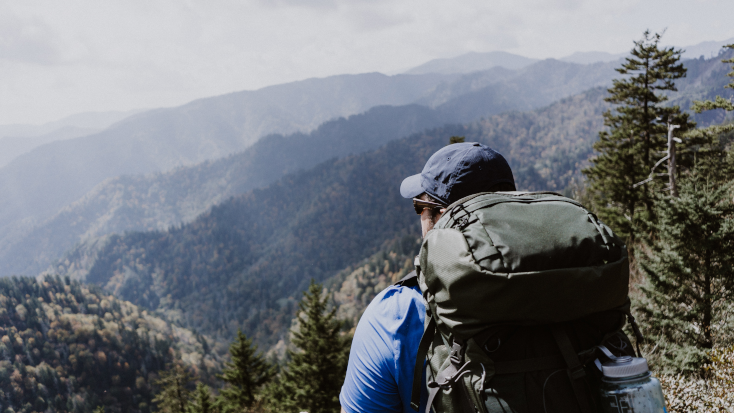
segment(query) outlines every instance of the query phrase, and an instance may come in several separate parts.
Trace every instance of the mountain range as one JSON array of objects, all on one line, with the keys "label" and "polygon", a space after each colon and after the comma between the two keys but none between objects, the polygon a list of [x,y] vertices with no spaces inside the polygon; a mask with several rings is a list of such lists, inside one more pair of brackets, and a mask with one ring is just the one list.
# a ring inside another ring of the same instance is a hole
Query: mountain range
[{"label": "mountain range", "polygon": [[[515,72],[498,69],[451,77],[432,75],[402,76],[367,75],[321,80],[327,90],[334,89],[333,83],[346,81],[362,85],[374,82],[406,90],[401,96],[410,96],[419,106],[376,109],[348,119],[337,119],[310,133],[278,134],[263,137],[249,154],[233,155],[233,159],[198,165],[200,161],[229,154],[244,144],[236,138],[239,129],[234,123],[245,110],[238,110],[238,96],[230,95],[190,104],[180,108],[148,112],[133,116],[96,135],[48,144],[22,156],[0,170],[0,187],[10,196],[0,199],[0,225],[4,226],[0,242],[0,274],[36,273],[74,244],[105,233],[166,227],[192,218],[221,199],[269,184],[288,172],[312,166],[329,158],[376,148],[389,140],[446,123],[463,123],[508,110],[530,110],[593,87],[610,84],[614,72],[611,64],[579,65],[547,59]],[[174,182],[190,172],[169,170],[181,164],[194,164],[190,167],[205,174],[218,169],[231,171],[221,175],[211,172],[212,179],[220,183],[193,187],[195,202]],[[165,193],[167,206],[180,201],[181,205],[151,209],[148,219],[121,206],[134,202],[141,207],[161,203],[150,199]],[[150,182],[123,196],[120,183],[133,182]],[[133,173],[162,171],[168,170],[159,177],[128,177]],[[236,165],[243,159],[251,159],[252,166],[245,170]],[[385,100],[398,100],[394,91]],[[415,97],[420,91],[418,86],[426,88],[419,97]],[[314,94],[324,93],[313,85]],[[247,184],[227,183],[233,179]],[[58,231],[73,225],[69,231]],[[107,225],[115,221],[121,225]]]},{"label": "mountain range", "polygon": [[[18,146],[17,150],[5,152],[0,160],[9,163],[0,169],[0,192],[6,195],[0,201],[0,228],[6,238],[19,236],[51,217],[106,179],[124,175],[165,171],[183,165],[190,165],[242,151],[267,134],[308,133],[322,123],[336,117],[361,113],[379,104],[398,105],[416,103],[434,108],[443,105],[442,111],[450,122],[467,122],[503,110],[529,110],[595,86],[607,85],[615,74],[614,63],[578,65],[548,59],[513,71],[500,67],[464,75],[454,73],[386,76],[381,74],[345,75],[309,80],[198,100],[180,107],[147,111],[130,116],[100,132],[78,138],[59,140],[88,132],[83,130],[54,131],[53,136],[36,137],[32,140],[7,142]],[[55,140],[20,155],[16,154],[49,140]]]},{"label": "mountain range", "polygon": [[5,233],[48,217],[82,196],[105,179],[127,174],[151,173],[222,157],[243,150],[267,133],[289,133],[314,129],[320,124],[335,117],[361,112],[380,104],[404,104],[424,95],[447,76],[431,75],[412,76],[402,75],[390,77],[375,73],[373,74],[336,76],[326,79],[315,79],[194,101],[181,107],[148,111],[131,116],[96,134],[67,140],[48,143],[16,158],[0,170],[0,221],[0,227]]},{"label": "mountain range", "polygon": [[[443,58],[435,59],[405,71],[406,74],[417,74],[438,73],[443,74],[462,73],[462,74],[486,70],[498,67],[511,70],[522,69],[540,60],[511,53],[500,51],[494,51],[484,53],[472,52],[460,55],[453,58]],[[557,59],[568,63],[585,64],[612,62],[617,62],[626,57],[629,53],[613,53],[597,51],[589,51],[585,52],[576,52],[568,56]],[[707,41],[684,47],[683,59],[697,59],[701,56],[708,59],[718,56],[724,45],[734,43],[734,38],[722,41]]]},{"label": "mountain range", "polygon": [[[327,122],[310,133],[266,136],[247,150],[221,159],[150,175],[126,175],[114,178],[99,185],[80,199],[28,230],[5,233],[0,240],[0,273],[37,274],[74,245],[79,244],[91,248],[99,244],[98,238],[107,234],[146,230],[163,230],[172,225],[188,222],[214,205],[232,196],[266,186],[288,173],[311,167],[327,159],[374,149],[394,139],[447,123],[464,123],[505,110],[516,109],[525,110],[552,102],[567,93],[583,91],[590,85],[605,85],[613,74],[613,64],[576,65],[547,59],[515,72],[500,68],[465,75],[439,85],[418,101],[423,105],[385,106],[374,108],[362,114]],[[709,98],[721,93],[726,82],[726,67],[716,59],[695,59],[686,62],[690,75],[679,83],[680,92],[671,95],[673,102],[688,107],[692,98]],[[720,121],[715,114],[707,114],[703,121]]]}]

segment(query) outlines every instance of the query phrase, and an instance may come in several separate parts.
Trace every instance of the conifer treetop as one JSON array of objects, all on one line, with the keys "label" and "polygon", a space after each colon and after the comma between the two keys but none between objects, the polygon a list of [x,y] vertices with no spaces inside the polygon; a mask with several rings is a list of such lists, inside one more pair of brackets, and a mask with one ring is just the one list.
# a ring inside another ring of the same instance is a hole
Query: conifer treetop
[{"label": "conifer treetop", "polygon": [[[596,156],[591,159],[591,166],[583,170],[588,179],[595,210],[603,221],[628,240],[628,245],[632,252],[638,232],[645,231],[638,226],[652,211],[652,200],[654,192],[663,186],[662,180],[657,179],[642,187],[634,187],[636,183],[648,178],[652,167],[659,158],[658,153],[667,147],[668,122],[679,125],[679,135],[696,126],[690,121],[687,113],[683,113],[678,106],[662,105],[668,99],[664,92],[676,91],[675,80],[686,76],[686,69],[680,61],[682,50],[671,47],[660,47],[661,35],[645,31],[641,39],[634,42],[634,47],[617,71],[622,77],[614,80],[606,100],[615,106],[603,114],[606,128],[599,133],[599,139],[594,145]],[[689,167],[693,163],[690,156],[684,155],[678,162],[683,167]],[[691,143],[685,142],[684,147]]]},{"label": "conifer treetop", "polygon": [[345,376],[348,357],[349,343],[340,334],[342,324],[336,317],[336,310],[328,305],[329,296],[322,294],[322,286],[312,281],[299,305],[298,328],[292,331],[292,342],[297,350],[288,352],[291,359],[276,383],[268,389],[269,404],[277,411],[307,411],[311,413],[323,413],[339,411],[340,407],[338,396]]},{"label": "conifer treetop", "polygon": [[252,406],[255,401],[255,396],[258,390],[272,379],[275,373],[275,369],[264,358],[262,354],[257,352],[257,346],[239,329],[236,338],[229,350],[232,360],[226,364],[222,374],[217,376],[228,385],[221,390],[216,406],[224,413],[231,411],[241,411]]}]

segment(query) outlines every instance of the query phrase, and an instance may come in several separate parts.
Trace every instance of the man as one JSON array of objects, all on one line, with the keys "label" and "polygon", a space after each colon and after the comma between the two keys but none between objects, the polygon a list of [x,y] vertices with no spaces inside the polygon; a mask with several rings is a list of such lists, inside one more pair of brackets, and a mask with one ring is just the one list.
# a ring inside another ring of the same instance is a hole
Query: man
[{"label": "man", "polygon": [[[413,375],[418,347],[423,332],[425,316],[425,303],[415,282],[389,287],[376,296],[361,318],[353,339],[346,378],[340,396],[342,411],[347,413],[370,412],[413,412],[410,403]],[[423,237],[431,230],[447,206],[460,199],[478,192],[515,191],[514,179],[510,168],[503,156],[486,146],[478,143],[456,143],[440,149],[428,160],[421,173],[408,177],[402,182],[400,190],[403,197],[412,198],[416,211],[420,216]],[[421,412],[427,401],[425,387],[421,396]]]}]

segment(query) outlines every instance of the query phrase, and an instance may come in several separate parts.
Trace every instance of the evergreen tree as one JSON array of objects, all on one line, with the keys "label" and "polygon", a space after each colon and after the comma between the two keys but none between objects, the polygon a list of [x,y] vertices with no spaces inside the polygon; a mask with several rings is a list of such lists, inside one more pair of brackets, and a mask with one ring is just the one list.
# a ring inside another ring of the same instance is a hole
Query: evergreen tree
[{"label": "evergreen tree", "polygon": [[336,309],[328,310],[328,297],[321,297],[322,286],[312,281],[299,306],[299,327],[292,332],[292,342],[298,350],[288,352],[290,360],[277,382],[268,389],[268,401],[275,411],[307,411],[311,413],[337,412],[340,408],[338,395],[346,373],[349,344],[340,334],[341,324],[336,318]]},{"label": "evergreen tree", "polygon": [[154,383],[161,388],[152,401],[158,406],[158,410],[165,413],[187,413],[190,397],[190,392],[188,388],[192,378],[188,371],[178,364],[165,371],[160,371],[160,378]]},{"label": "evergreen tree", "polygon": [[240,330],[235,341],[230,346],[231,363],[227,363],[221,376],[217,376],[229,385],[221,390],[217,405],[222,412],[235,411],[241,411],[252,406],[255,399],[256,391],[273,378],[274,368],[263,358],[262,354],[257,354],[257,347]]},{"label": "evergreen tree", "polygon": [[707,361],[708,353],[721,337],[717,336],[729,330],[725,323],[734,293],[734,207],[731,196],[734,183],[722,184],[702,178],[695,170],[681,180],[679,199],[667,195],[657,197],[655,204],[658,221],[652,225],[655,231],[655,238],[648,243],[649,256],[641,258],[641,267],[647,277],[642,287],[646,299],[639,308],[648,331],[648,338],[653,338],[657,342],[664,366],[673,371],[694,371]]},{"label": "evergreen tree", "polygon": [[[599,215],[617,232],[629,238],[629,246],[634,242],[640,217],[649,216],[652,211],[652,195],[659,186],[654,183],[632,189],[634,184],[647,178],[653,165],[660,157],[659,152],[665,149],[667,138],[667,121],[680,125],[680,132],[686,131],[694,125],[678,106],[662,106],[667,99],[664,92],[677,90],[674,81],[685,76],[686,70],[680,61],[681,50],[659,47],[661,34],[651,35],[649,31],[645,31],[641,40],[634,42],[635,46],[620,68],[615,70],[625,77],[613,80],[613,87],[607,90],[611,94],[605,100],[616,105],[614,109],[604,113],[605,125],[609,128],[599,133],[599,141],[593,146],[598,155],[590,161],[593,165],[583,171],[589,180],[590,186]],[[680,160],[679,164],[686,165],[686,160]]]},{"label": "evergreen tree", "polygon": [[198,383],[194,395],[194,399],[188,407],[188,413],[213,413],[217,411],[213,403],[211,396],[210,389],[206,385],[202,383]]}]

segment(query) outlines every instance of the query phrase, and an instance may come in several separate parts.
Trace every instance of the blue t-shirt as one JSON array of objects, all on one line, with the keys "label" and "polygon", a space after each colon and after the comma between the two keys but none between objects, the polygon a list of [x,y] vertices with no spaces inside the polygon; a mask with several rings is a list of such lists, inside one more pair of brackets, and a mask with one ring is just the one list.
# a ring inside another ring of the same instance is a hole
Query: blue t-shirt
[{"label": "blue t-shirt", "polygon": [[[392,286],[379,293],[366,309],[357,326],[351,348],[346,378],[340,394],[340,404],[347,413],[375,412],[396,412],[415,413],[410,406],[413,376],[418,348],[423,333],[425,314],[425,303],[418,288]],[[421,395],[421,412],[427,401],[427,393],[424,383]]]}]

